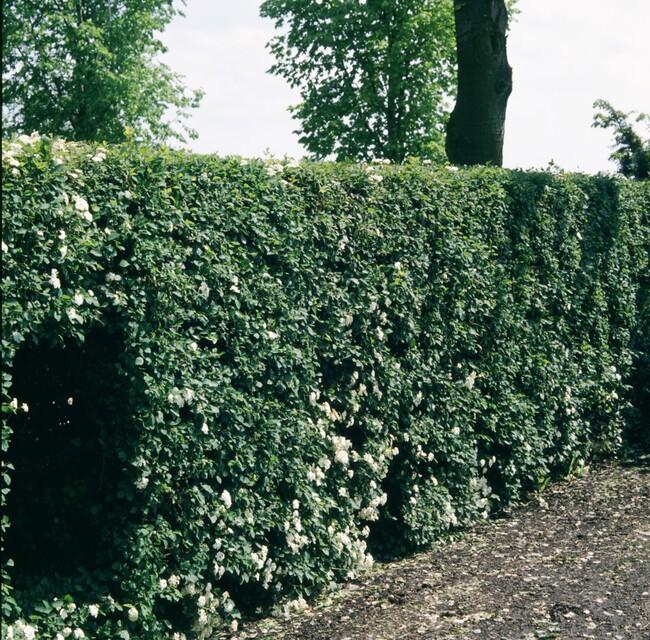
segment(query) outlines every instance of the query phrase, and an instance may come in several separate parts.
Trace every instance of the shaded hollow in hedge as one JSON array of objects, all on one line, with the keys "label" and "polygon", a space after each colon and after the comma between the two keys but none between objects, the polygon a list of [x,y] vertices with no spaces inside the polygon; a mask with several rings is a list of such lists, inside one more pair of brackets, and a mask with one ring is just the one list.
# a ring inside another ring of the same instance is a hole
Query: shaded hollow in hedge
[{"label": "shaded hollow in hedge", "polygon": [[6,539],[6,553],[14,562],[13,572],[18,589],[56,592],[63,587],[67,590],[82,591],[87,579],[109,588],[111,581],[111,563],[117,560],[119,531],[124,532],[125,518],[117,518],[116,514],[128,515],[127,507],[118,508],[119,495],[124,483],[124,464],[117,454],[116,441],[126,435],[129,384],[122,374],[120,361],[124,350],[121,337],[101,328],[90,332],[84,343],[51,344],[27,341],[17,353],[14,363],[13,393],[28,405],[29,412],[20,411],[12,418],[14,433],[8,453],[8,460],[13,466],[12,487],[7,506],[7,513],[12,523]]}]

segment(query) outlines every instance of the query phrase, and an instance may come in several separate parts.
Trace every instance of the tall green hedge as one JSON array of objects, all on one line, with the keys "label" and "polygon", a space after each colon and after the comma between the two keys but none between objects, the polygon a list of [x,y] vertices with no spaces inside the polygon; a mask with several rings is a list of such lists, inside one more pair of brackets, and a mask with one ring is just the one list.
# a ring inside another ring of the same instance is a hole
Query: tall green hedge
[{"label": "tall green hedge", "polygon": [[3,636],[28,637],[33,626],[46,638],[201,638],[279,600],[294,608],[328,584],[350,578],[372,562],[370,554],[392,555],[428,543],[452,529],[483,519],[528,491],[580,467],[594,455],[618,450],[638,329],[639,281],[647,276],[650,185],[609,178],[479,169],[458,172],[412,164],[399,167],[317,164],[219,158],[129,147],[93,148],[34,137],[3,143],[3,425],[5,558]]}]

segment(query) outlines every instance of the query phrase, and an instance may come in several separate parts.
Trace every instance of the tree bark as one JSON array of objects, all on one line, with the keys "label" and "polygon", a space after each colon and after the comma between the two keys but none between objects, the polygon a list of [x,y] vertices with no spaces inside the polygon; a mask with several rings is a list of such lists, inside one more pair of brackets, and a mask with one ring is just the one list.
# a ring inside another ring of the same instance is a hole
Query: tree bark
[{"label": "tree bark", "polygon": [[508,63],[506,47],[506,34],[508,18],[504,0],[454,0],[456,41],[458,66],[458,85],[457,100],[447,126],[446,150],[449,161],[455,165],[491,164],[500,166],[502,162],[505,121],[507,102],[512,89],[512,70]]}]

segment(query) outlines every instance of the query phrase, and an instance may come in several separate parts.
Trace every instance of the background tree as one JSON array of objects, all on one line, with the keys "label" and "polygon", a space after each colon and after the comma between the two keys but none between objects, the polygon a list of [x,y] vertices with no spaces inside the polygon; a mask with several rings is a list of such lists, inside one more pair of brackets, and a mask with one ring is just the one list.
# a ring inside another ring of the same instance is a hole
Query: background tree
[{"label": "background tree", "polygon": [[[609,159],[618,163],[618,171],[627,177],[639,179],[650,179],[650,137],[644,140],[635,130],[633,125],[629,120],[636,112],[626,113],[615,109],[610,103],[604,100],[597,100],[593,106],[598,110],[594,117],[592,126],[599,128],[614,130],[614,150]],[[637,113],[634,121],[638,123],[645,121],[650,125],[650,115],[643,113]]]},{"label": "background tree", "polygon": [[270,71],[287,79],[291,86],[299,88],[302,102],[292,109],[295,118],[300,119],[300,141],[316,159],[333,155],[339,160],[363,161],[378,158],[399,162],[409,155],[440,160],[444,158],[444,125],[449,99],[454,94],[455,76],[455,50],[452,0],[341,0],[330,2],[314,2],[310,0],[265,0],[260,7],[262,15],[274,19],[281,33],[268,44],[277,61]]},{"label": "background tree", "polygon": [[456,104],[448,122],[446,145],[447,155],[451,163],[465,165],[490,163],[501,166],[507,102],[512,89],[512,70],[507,61],[506,40],[508,16],[505,0],[454,0],[458,72],[458,94]]},{"label": "background tree", "polygon": [[174,16],[180,13],[172,0],[3,0],[2,53],[3,105],[3,125],[7,133],[36,131],[58,135],[73,140],[95,140],[117,142],[132,134],[136,139],[159,142],[172,138],[184,140],[183,133],[195,137],[194,132],[182,125],[188,109],[197,106],[201,96],[201,92],[188,92],[177,75],[166,65],[156,61],[156,56],[166,50],[154,33],[162,31]]}]

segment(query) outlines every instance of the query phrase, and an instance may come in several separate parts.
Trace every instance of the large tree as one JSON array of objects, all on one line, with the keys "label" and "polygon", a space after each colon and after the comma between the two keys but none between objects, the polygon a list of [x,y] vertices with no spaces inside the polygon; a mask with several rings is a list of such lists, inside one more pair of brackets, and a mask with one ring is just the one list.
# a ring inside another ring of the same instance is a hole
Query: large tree
[{"label": "large tree", "polygon": [[178,75],[155,57],[165,49],[154,34],[163,30],[172,18],[179,13],[172,0],[3,0],[2,52],[3,106],[3,125],[6,132],[39,132],[59,135],[71,140],[96,140],[115,142],[132,135],[137,139],[157,142],[172,138],[183,139],[183,134],[195,135],[181,123],[189,109],[199,104],[200,92],[187,92]]},{"label": "large tree", "polygon": [[265,0],[261,6],[261,14],[274,19],[280,32],[269,44],[276,60],[271,72],[284,77],[300,91],[301,103],[291,109],[300,123],[300,141],[315,158],[333,156],[340,160],[362,161],[380,158],[398,162],[409,156],[444,159],[444,126],[449,99],[455,88],[455,50],[453,9],[451,0],[302,0]]},{"label": "large tree", "polygon": [[505,0],[454,0],[458,71],[458,92],[456,104],[449,120],[447,129],[446,150],[451,163],[465,165],[490,163],[501,166],[502,159],[507,101],[512,89],[512,70],[507,61],[506,41],[508,14]]}]

